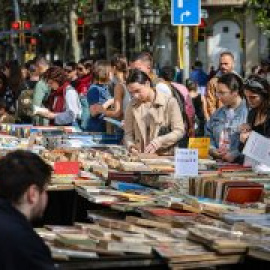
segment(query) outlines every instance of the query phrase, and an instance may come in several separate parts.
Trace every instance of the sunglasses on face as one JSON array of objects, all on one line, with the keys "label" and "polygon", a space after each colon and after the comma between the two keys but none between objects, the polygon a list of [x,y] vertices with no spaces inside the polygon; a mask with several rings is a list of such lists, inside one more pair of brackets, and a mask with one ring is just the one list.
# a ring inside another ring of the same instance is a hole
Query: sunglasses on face
[{"label": "sunglasses on face", "polygon": [[81,73],[84,69],[81,67],[77,67],[77,69],[76,67],[77,71],[81,71]]},{"label": "sunglasses on face", "polygon": [[244,87],[251,88],[257,88],[263,90],[264,90],[264,86],[259,82],[255,80],[249,79],[248,79],[244,81]]}]

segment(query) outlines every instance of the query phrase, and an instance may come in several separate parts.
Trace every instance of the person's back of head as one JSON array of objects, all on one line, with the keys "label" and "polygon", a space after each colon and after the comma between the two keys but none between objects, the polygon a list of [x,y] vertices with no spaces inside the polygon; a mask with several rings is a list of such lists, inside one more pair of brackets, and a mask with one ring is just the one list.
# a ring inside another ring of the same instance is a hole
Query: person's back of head
[{"label": "person's back of head", "polygon": [[34,60],[35,64],[37,67],[39,74],[42,74],[46,72],[46,71],[49,67],[50,66],[49,61],[48,62],[44,56],[37,56]]},{"label": "person's back of head", "polygon": [[197,83],[192,80],[189,78],[190,79],[186,79],[186,86],[189,92],[193,91],[194,92],[198,91],[197,90]]},{"label": "person's back of head", "polygon": [[55,66],[57,66],[63,68],[64,65],[62,60],[57,60],[53,61],[52,65]]},{"label": "person's back of head", "polygon": [[174,67],[170,66],[165,66],[161,68],[159,76],[166,81],[170,82],[174,80],[175,75],[175,71],[176,72]]},{"label": "person's back of head", "polygon": [[120,54],[114,54],[112,58],[111,59],[111,64],[112,68],[114,68],[116,72],[121,72],[125,74],[126,74],[128,70],[128,66],[127,59],[124,55]]},{"label": "person's back of head", "polygon": [[110,82],[112,73],[112,69],[110,61],[104,60],[98,60],[94,65],[93,69],[93,73],[94,79],[96,83],[104,84],[108,84]]},{"label": "person's back of head", "polygon": [[134,54],[130,59],[130,67],[133,69],[139,69],[148,74],[148,75],[152,72],[153,66],[153,59],[152,55],[148,52],[141,52]]},{"label": "person's back of head", "polygon": [[195,60],[194,67],[196,69],[202,69],[203,65],[201,61],[197,60],[196,62]]},{"label": "person's back of head", "polygon": [[46,187],[50,181],[51,177],[51,166],[44,162],[42,158],[30,151],[18,150],[8,154],[0,160],[0,198],[7,200],[19,210],[19,209],[23,212],[29,208],[29,214],[25,216],[29,219],[40,217],[45,209],[46,204],[46,200],[38,201],[42,199],[37,195],[46,192]]}]

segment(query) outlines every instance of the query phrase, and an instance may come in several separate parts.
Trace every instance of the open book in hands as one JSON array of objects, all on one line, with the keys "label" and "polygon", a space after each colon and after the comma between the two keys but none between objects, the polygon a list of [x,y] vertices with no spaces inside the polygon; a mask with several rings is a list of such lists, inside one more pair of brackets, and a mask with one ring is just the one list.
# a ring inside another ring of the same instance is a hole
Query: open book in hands
[{"label": "open book in hands", "polygon": [[50,112],[49,111],[47,108],[41,107],[34,105],[33,108],[33,114],[36,115],[42,115],[44,113]]},{"label": "open book in hands", "polygon": [[123,129],[123,125],[122,121],[117,120],[109,117],[104,117],[103,119],[108,122],[122,129]]}]

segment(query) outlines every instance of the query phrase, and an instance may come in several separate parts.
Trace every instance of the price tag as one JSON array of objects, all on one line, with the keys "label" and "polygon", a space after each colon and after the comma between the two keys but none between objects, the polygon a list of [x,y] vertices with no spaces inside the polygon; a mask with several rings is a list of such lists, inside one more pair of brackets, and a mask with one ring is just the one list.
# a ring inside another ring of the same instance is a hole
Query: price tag
[{"label": "price tag", "polygon": [[189,138],[189,144],[188,148],[191,149],[198,149],[198,154],[199,158],[204,159],[208,158],[208,154],[210,145],[210,138]]},{"label": "price tag", "polygon": [[196,149],[184,149],[176,148],[175,153],[175,175],[176,177],[187,176],[198,176],[198,150]]}]

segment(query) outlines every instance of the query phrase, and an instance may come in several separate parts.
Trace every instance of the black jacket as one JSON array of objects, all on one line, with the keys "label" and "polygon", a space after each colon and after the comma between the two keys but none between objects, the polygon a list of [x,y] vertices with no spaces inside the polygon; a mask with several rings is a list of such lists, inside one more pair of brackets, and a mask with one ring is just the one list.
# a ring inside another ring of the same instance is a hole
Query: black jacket
[{"label": "black jacket", "polygon": [[34,230],[24,215],[17,210],[7,201],[0,198],[0,270],[55,270],[51,257],[50,252],[48,248],[43,241]]}]

